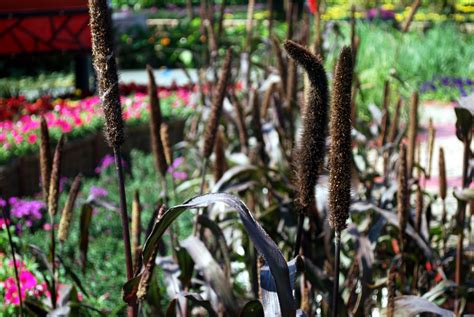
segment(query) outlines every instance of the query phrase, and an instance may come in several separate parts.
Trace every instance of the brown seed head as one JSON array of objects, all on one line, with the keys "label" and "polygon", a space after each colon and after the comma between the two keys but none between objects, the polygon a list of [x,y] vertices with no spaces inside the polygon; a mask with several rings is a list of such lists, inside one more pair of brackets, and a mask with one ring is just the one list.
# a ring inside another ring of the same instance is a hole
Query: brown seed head
[{"label": "brown seed head", "polygon": [[403,103],[403,101],[401,97],[399,97],[395,110],[391,124],[390,129],[390,133],[389,131],[387,142],[392,144],[395,140],[397,136],[398,130],[399,117],[401,108]]},{"label": "brown seed head", "polygon": [[63,244],[67,239],[72,218],[75,202],[79,192],[81,185],[81,175],[77,175],[74,180],[71,187],[66,203],[63,209],[58,231],[58,240]]},{"label": "brown seed head", "polygon": [[445,162],[444,149],[441,147],[439,151],[439,194],[442,199],[445,200],[447,195],[447,186],[446,167]]},{"label": "brown seed head", "polygon": [[43,198],[46,204],[48,204],[48,197],[49,185],[51,169],[51,162],[50,143],[49,132],[48,127],[46,121],[43,116],[41,116],[40,139],[40,153],[39,157],[40,163],[40,169],[41,179]]},{"label": "brown seed head", "polygon": [[410,112],[408,132],[408,138],[407,159],[408,177],[411,178],[413,174],[413,170],[415,163],[416,143],[418,127],[418,92],[413,92],[412,96],[410,108]]},{"label": "brown seed head", "polygon": [[101,100],[105,118],[105,134],[109,146],[116,148],[120,146],[124,141],[123,122],[116,63],[113,45],[112,27],[111,16],[107,4],[107,0],[89,0],[89,5],[90,25],[92,37],[92,46],[93,60],[97,78],[98,92]]},{"label": "brown seed head", "polygon": [[59,189],[59,185],[60,173],[62,157],[62,152],[64,140],[64,135],[61,136],[55,150],[50,180],[49,194],[48,205],[48,211],[51,218],[52,218],[56,215],[58,207]]},{"label": "brown seed head", "polygon": [[221,72],[212,103],[210,116],[208,120],[204,137],[203,157],[208,159],[212,152],[215,141],[218,125],[221,115],[223,104],[228,82],[231,75],[232,49],[228,48],[221,70]]},{"label": "brown seed head", "polygon": [[252,127],[254,135],[257,141],[258,152],[261,162],[267,162],[268,157],[265,151],[265,141],[263,137],[260,114],[261,111],[259,99],[259,95],[257,90],[255,90],[253,95],[252,104]]},{"label": "brown seed head", "polygon": [[424,201],[423,200],[423,192],[420,185],[418,185],[416,191],[416,215],[415,228],[417,233],[420,234],[421,232],[421,228],[423,212]]},{"label": "brown seed head", "polygon": [[162,120],[160,101],[158,97],[156,84],[153,72],[153,70],[150,65],[147,65],[147,72],[149,80],[148,85],[148,91],[150,102],[150,128],[151,146],[153,154],[154,154],[156,167],[162,176],[165,177],[168,166],[166,159],[165,154],[161,136],[160,136]]},{"label": "brown seed head", "polygon": [[427,174],[427,178],[429,179],[431,175],[432,167],[432,161],[434,149],[434,144],[436,132],[436,130],[434,127],[432,118],[429,119],[428,136],[428,153]]},{"label": "brown seed head", "polygon": [[350,47],[344,47],[341,52],[337,63],[334,81],[333,97],[331,107],[330,134],[331,132],[331,146],[329,154],[329,198],[328,202],[329,208],[329,225],[337,232],[341,232],[346,226],[346,222],[348,218],[350,205],[352,154],[351,139],[351,94],[352,76],[353,70],[352,65],[352,53]]},{"label": "brown seed head", "polygon": [[224,133],[222,127],[218,130],[218,131],[216,139],[215,151],[214,176],[215,182],[219,181],[226,169],[224,141]]},{"label": "brown seed head", "polygon": [[386,317],[394,317],[395,306],[396,286],[396,278],[397,274],[395,270],[393,268],[389,271],[387,284],[388,294],[387,313]]},{"label": "brown seed head", "polygon": [[316,186],[319,174],[323,166],[326,149],[326,140],[328,120],[328,111],[329,97],[326,73],[321,59],[313,54],[309,50],[294,42],[288,41],[283,45],[289,56],[302,66],[308,76],[310,83],[310,88],[305,99],[302,134],[300,143],[295,151],[296,155],[294,159],[296,170],[296,176],[297,196],[295,202],[300,212],[307,212],[308,208],[315,203],[314,191]]},{"label": "brown seed head", "polygon": [[169,134],[169,128],[168,124],[162,122],[161,127],[161,138],[167,163],[169,165],[173,164],[173,154],[170,141]]},{"label": "brown seed head", "polygon": [[283,58],[279,40],[275,37],[272,37],[272,44],[274,52],[274,54],[276,57],[278,71],[280,76],[281,84],[281,89],[286,97],[287,93],[287,68]]},{"label": "brown seed head", "polygon": [[409,205],[408,180],[407,161],[407,154],[406,145],[402,144],[400,147],[400,153],[398,171],[398,181],[397,204],[398,218],[399,222],[400,236],[400,241],[403,251],[403,247],[405,238],[405,231],[407,222],[407,218]]},{"label": "brown seed head", "polygon": [[132,214],[131,229],[132,247],[135,263],[139,253],[138,251],[140,246],[141,222],[141,208],[139,196],[139,192],[135,190],[132,206]]}]

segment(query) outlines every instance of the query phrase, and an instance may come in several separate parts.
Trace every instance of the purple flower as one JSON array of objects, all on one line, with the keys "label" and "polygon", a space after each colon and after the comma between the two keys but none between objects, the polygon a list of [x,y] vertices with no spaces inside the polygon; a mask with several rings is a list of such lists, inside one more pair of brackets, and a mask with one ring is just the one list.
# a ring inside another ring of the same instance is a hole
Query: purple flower
[{"label": "purple flower", "polygon": [[390,20],[394,20],[395,18],[395,13],[392,11],[379,8],[371,8],[373,9],[369,9],[366,13],[366,17],[371,21],[375,19]]},{"label": "purple flower", "polygon": [[[109,154],[105,155],[107,156],[104,156],[99,165],[95,169],[95,173],[98,174],[99,174],[109,167],[109,166],[114,164],[115,162],[114,156]],[[126,163],[122,158],[122,167],[124,168],[126,167]]]},{"label": "purple flower", "polygon": [[36,220],[40,220],[42,217],[42,210],[46,207],[44,202],[40,201],[29,201],[18,199],[20,198],[12,197],[9,200],[11,217],[12,216],[19,219],[23,219],[28,227],[31,227]]},{"label": "purple flower", "polygon": [[176,158],[168,169],[167,172],[171,174],[172,175],[174,179],[181,180],[185,180],[188,178],[188,174],[185,172],[181,171],[177,171],[177,169],[184,161],[184,157],[179,157],[177,158]]},{"label": "purple flower", "polygon": [[108,195],[108,191],[104,188],[100,187],[92,186],[90,190],[89,197],[89,199],[94,200],[98,199],[99,198],[104,197]]}]

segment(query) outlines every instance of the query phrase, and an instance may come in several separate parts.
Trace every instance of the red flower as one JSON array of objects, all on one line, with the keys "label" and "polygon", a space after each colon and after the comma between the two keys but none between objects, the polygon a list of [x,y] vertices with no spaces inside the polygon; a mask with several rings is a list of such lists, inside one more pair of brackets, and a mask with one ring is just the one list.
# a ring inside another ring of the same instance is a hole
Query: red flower
[{"label": "red flower", "polygon": [[311,13],[314,14],[318,11],[318,5],[317,0],[308,0],[308,6]]}]

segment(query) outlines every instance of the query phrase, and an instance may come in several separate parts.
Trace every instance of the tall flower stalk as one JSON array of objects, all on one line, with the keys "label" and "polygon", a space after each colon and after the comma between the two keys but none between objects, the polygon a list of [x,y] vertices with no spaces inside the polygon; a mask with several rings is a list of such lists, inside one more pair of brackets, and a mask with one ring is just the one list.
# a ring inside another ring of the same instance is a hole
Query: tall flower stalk
[{"label": "tall flower stalk", "polygon": [[339,279],[341,235],[342,230],[346,228],[346,222],[349,216],[351,184],[351,168],[352,164],[351,135],[351,91],[353,68],[353,62],[352,52],[349,47],[344,47],[341,52],[337,63],[334,80],[333,97],[331,107],[330,125],[331,145],[329,153],[329,223],[331,227],[335,232],[335,250],[332,316],[334,317],[338,316],[338,309],[337,300],[339,292]]},{"label": "tall flower stalk", "polygon": [[[122,226],[122,235],[124,243],[124,248],[127,279],[133,278],[133,269],[130,240],[129,225],[126,200],[124,179],[120,149],[124,141],[124,135],[122,111],[120,100],[117,69],[113,44],[111,15],[108,9],[107,0],[89,0],[89,6],[90,24],[92,39],[92,49],[94,66],[97,75],[98,91],[101,101],[105,118],[105,135],[109,146],[113,149],[119,190],[120,204],[120,210]],[[137,313],[136,306],[132,304],[128,309],[128,316],[136,316]]]}]

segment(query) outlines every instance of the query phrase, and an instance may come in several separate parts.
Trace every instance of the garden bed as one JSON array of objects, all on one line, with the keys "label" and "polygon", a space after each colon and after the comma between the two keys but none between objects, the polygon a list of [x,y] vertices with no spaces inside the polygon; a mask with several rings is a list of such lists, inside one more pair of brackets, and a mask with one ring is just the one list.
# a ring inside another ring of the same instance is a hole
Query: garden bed
[{"label": "garden bed", "polygon": [[[38,148],[39,142],[40,116],[44,118],[50,130],[50,136],[54,144],[62,134],[66,134],[66,141],[62,169],[62,176],[71,177],[79,173],[92,174],[102,158],[111,152],[102,133],[103,123],[99,97],[90,97],[79,100],[63,99],[52,100],[52,98],[44,96],[33,102],[29,102],[19,96],[7,99],[0,99],[0,107],[2,119],[0,126],[0,196],[5,197],[31,195],[37,193],[40,187]],[[124,115],[127,137],[122,149],[126,158],[132,149],[138,149],[146,152],[150,150],[148,102],[148,97],[145,93],[146,87],[133,84],[121,86]],[[168,88],[160,88],[159,92],[164,119],[169,125],[170,140],[172,144],[182,140],[185,120],[192,109],[192,88],[175,86]]]},{"label": "garden bed", "polygon": [[[104,136],[102,132],[97,132],[82,138],[73,140],[65,143],[63,154],[63,163],[61,169],[61,174],[65,177],[73,177],[80,173],[87,175],[94,175],[96,168],[107,154],[112,154],[112,150],[107,144]],[[32,154],[13,159],[10,163],[0,166],[0,192],[2,197],[19,197],[28,195],[32,195],[40,191],[40,171],[39,158],[38,154]],[[150,152],[150,143],[149,126],[145,124],[126,128],[127,139],[122,149],[123,154],[127,157],[132,149],[138,149],[146,152]],[[183,134],[185,119],[173,118],[168,121],[170,136],[171,145],[183,140]],[[35,179],[39,182],[30,181]]]}]

